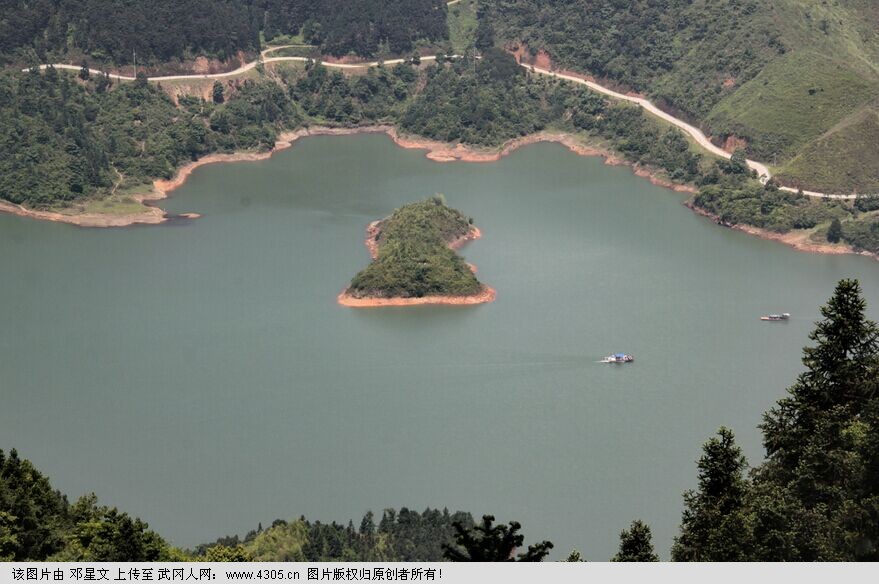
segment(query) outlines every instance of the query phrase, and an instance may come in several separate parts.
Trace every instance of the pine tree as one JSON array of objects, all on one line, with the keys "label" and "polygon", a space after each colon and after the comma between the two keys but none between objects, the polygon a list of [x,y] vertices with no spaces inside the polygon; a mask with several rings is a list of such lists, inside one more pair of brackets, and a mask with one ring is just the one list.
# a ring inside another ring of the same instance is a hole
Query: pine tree
[{"label": "pine tree", "polygon": [[612,559],[612,561],[619,562],[653,562],[660,561],[654,550],[652,542],[652,534],[649,526],[639,520],[634,520],[629,529],[625,530],[620,533],[620,544],[618,553]]},{"label": "pine tree", "polygon": [[369,537],[374,536],[376,528],[374,520],[374,514],[370,509],[364,516],[362,520],[360,525],[360,529],[359,534]]},{"label": "pine tree", "polygon": [[763,416],[764,443],[773,473],[779,474],[777,482],[788,482],[796,474],[805,479],[803,466],[811,445],[821,445],[817,454],[821,460],[815,460],[807,481],[800,493],[816,502],[822,499],[820,482],[832,483],[840,478],[839,470],[825,458],[826,448],[838,448],[841,444],[843,428],[862,411],[869,400],[876,397],[879,381],[876,377],[879,334],[876,324],[865,318],[866,303],[861,296],[858,280],[841,280],[837,286],[834,295],[821,310],[823,318],[809,337],[817,345],[804,349],[803,363],[807,369],[788,391],[789,395]]},{"label": "pine tree", "polygon": [[840,221],[838,218],[834,218],[831,223],[828,230],[826,237],[828,242],[833,243],[837,243],[841,240],[842,236],[842,226]]},{"label": "pine tree", "polygon": [[551,542],[545,541],[529,546],[525,552],[515,556],[515,551],[523,545],[524,536],[518,532],[521,528],[520,524],[514,521],[506,525],[493,525],[495,518],[490,515],[485,515],[481,524],[468,529],[458,522],[454,523],[456,545],[444,545],[443,549],[445,558],[452,561],[506,562],[511,561],[540,562],[554,546]]},{"label": "pine tree", "polygon": [[672,560],[677,561],[741,561],[749,559],[750,538],[744,505],[748,485],[743,477],[747,464],[744,456],[736,443],[731,430],[721,426],[716,436],[708,440],[703,447],[703,455],[698,462],[698,490],[684,493],[685,506],[683,514],[680,535],[676,537],[672,550]]},{"label": "pine tree", "polygon": [[215,81],[213,85],[212,92],[212,99],[215,104],[221,104],[225,101],[223,84],[219,81]]},{"label": "pine tree", "polygon": [[748,170],[746,156],[743,149],[737,149],[732,155],[730,159],[730,165],[729,163],[730,172],[736,174],[743,174]]},{"label": "pine tree", "polygon": [[816,345],[804,349],[803,361],[806,370],[773,409],[766,413],[762,424],[767,460],[755,473],[753,511],[754,531],[759,559],[805,561],[872,559],[879,557],[879,467],[879,441],[875,439],[879,425],[879,328],[865,316],[866,305],[857,280],[841,280],[833,296],[821,310],[823,317],[809,337]]}]

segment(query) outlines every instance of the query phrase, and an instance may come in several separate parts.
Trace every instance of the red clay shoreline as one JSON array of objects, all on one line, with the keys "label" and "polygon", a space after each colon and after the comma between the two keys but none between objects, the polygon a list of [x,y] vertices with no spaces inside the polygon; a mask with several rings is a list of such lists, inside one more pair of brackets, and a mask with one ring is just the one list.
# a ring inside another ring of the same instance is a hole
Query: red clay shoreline
[{"label": "red clay shoreline", "polygon": [[368,297],[362,298],[357,298],[347,294],[347,290],[338,295],[337,302],[343,306],[353,308],[372,308],[394,306],[439,305],[474,305],[493,302],[496,298],[496,290],[488,286],[483,286],[482,291],[478,294],[466,296],[429,296],[413,298],[372,298]]},{"label": "red clay shoreline", "polygon": [[[699,191],[692,185],[675,183],[656,175],[654,171],[622,159],[607,150],[583,144],[573,135],[562,132],[541,132],[510,140],[497,149],[479,149],[459,144],[451,144],[414,136],[402,136],[393,125],[373,125],[349,128],[319,126],[302,128],[280,134],[272,150],[261,152],[216,153],[207,155],[179,168],[173,178],[166,180],[155,180],[151,192],[130,196],[134,200],[149,205],[142,213],[121,215],[90,213],[66,214],[54,211],[33,210],[5,201],[0,201],[0,211],[24,217],[72,224],[84,227],[125,227],[135,225],[152,225],[164,223],[172,218],[160,208],[148,204],[167,198],[172,191],[183,185],[195,169],[207,164],[266,160],[277,152],[290,148],[299,139],[312,136],[367,134],[386,134],[401,148],[425,150],[427,158],[436,162],[495,162],[524,146],[541,142],[559,143],[578,155],[604,157],[606,165],[631,167],[634,174],[647,179],[653,184],[679,192],[694,193]],[[733,225],[732,228],[766,240],[776,241],[806,253],[863,255],[879,260],[879,254],[856,250],[846,245],[821,244],[805,241],[801,232],[782,234],[746,225]],[[719,223],[718,217],[688,202],[684,205],[698,214],[711,218]],[[199,218],[198,213],[183,213],[177,217],[190,220]]]},{"label": "red clay shoreline", "polygon": [[[353,308],[371,308],[393,306],[437,305],[473,305],[493,302],[496,298],[496,290],[488,286],[484,285],[479,293],[465,296],[429,296],[409,298],[399,297],[356,297],[348,293],[349,287],[342,291],[337,297],[337,301],[340,305]],[[364,243],[368,250],[372,259],[377,259],[378,245],[376,237],[380,231],[380,226],[384,219],[368,223]],[[458,249],[468,242],[481,238],[482,232],[476,227],[471,225],[470,232],[448,243],[448,247],[452,249]],[[473,272],[476,273],[476,266],[468,264]]]},{"label": "red clay shoreline", "polygon": [[[130,196],[133,200],[146,204],[167,198],[170,192],[183,185],[195,169],[207,164],[266,160],[275,153],[289,148],[298,140],[305,137],[327,135],[348,135],[366,133],[382,133],[388,135],[401,148],[426,150],[426,158],[438,162],[494,162],[522,147],[540,142],[553,142],[561,144],[577,154],[584,156],[603,156],[608,165],[631,165],[635,174],[649,179],[652,183],[681,192],[696,192],[692,186],[673,183],[656,176],[648,169],[633,165],[605,150],[582,144],[574,136],[564,133],[542,132],[510,140],[498,149],[479,149],[459,144],[450,144],[424,138],[401,135],[395,127],[387,125],[375,125],[350,128],[342,128],[317,126],[281,133],[272,150],[259,152],[213,153],[181,166],[171,179],[154,181],[152,191]],[[31,218],[68,223],[84,227],[123,227],[141,224],[154,225],[168,221],[171,217],[159,207],[150,206],[142,212],[129,214],[73,213],[29,209],[0,200],[0,211]],[[196,218],[198,214],[183,214],[179,217],[190,219]]]},{"label": "red clay shoreline", "polygon": [[844,255],[848,254],[859,255],[879,260],[879,255],[865,250],[857,250],[851,246],[843,243],[834,244],[813,242],[808,239],[808,231],[798,230],[785,233],[775,232],[748,225],[723,223],[719,216],[695,205],[689,200],[685,205],[697,214],[710,219],[719,225],[745,233],[762,239],[781,243],[802,252],[830,255]]}]

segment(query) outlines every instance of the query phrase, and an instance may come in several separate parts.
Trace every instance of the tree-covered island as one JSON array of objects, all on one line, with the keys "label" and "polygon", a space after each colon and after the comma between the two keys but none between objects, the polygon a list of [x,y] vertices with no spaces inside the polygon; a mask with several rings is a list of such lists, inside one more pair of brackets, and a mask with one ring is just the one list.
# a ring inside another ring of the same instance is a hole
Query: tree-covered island
[{"label": "tree-covered island", "polygon": [[369,224],[366,243],[373,257],[373,262],[353,278],[350,285],[338,298],[341,305],[356,307],[425,304],[475,304],[493,301],[495,294],[494,290],[480,283],[469,265],[453,250],[467,241],[480,238],[480,232],[464,214],[447,206],[442,196],[438,195],[422,201],[406,205],[396,210],[388,218]]}]

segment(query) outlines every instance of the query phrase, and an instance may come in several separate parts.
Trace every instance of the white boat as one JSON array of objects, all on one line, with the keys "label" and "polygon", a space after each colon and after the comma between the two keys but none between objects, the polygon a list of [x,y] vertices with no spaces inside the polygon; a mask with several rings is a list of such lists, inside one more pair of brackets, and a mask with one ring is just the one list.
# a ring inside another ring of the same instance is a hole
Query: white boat
[{"label": "white boat", "polygon": [[792,316],[788,313],[783,313],[781,314],[773,314],[761,316],[760,319],[763,321],[781,321],[788,320]]},{"label": "white boat", "polygon": [[602,363],[629,363],[634,361],[634,357],[632,355],[621,353],[616,353],[609,356],[602,360]]}]

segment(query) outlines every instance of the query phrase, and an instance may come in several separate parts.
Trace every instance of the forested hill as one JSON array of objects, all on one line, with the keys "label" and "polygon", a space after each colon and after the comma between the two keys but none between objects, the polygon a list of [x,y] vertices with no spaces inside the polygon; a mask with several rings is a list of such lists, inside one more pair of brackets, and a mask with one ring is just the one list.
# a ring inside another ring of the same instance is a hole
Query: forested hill
[{"label": "forested hill", "polygon": [[261,13],[249,0],[154,0],[139,2],[120,0],[0,0],[0,58],[21,60],[29,64],[46,62],[49,55],[61,57],[67,54],[89,57],[93,62],[130,63],[135,52],[142,63],[154,61],[165,62],[190,56],[202,55],[222,59],[230,58],[239,50],[252,52],[258,50]]},{"label": "forested hill", "polygon": [[118,65],[130,63],[136,51],[138,61],[144,64],[157,64],[203,56],[225,60],[241,51],[254,55],[260,46],[260,31],[268,41],[281,35],[301,35],[305,41],[318,45],[325,54],[340,56],[352,53],[362,56],[373,56],[383,51],[398,54],[412,51],[419,41],[438,42],[448,39],[445,0],[153,0],[146,2],[119,0],[0,0],[0,63],[31,64],[74,59],[86,59],[93,63]]},{"label": "forested hill", "polygon": [[777,175],[788,183],[822,191],[879,192],[879,141],[875,141],[879,103],[879,5],[873,0],[630,0],[480,0],[481,41],[503,45],[525,44],[531,51],[546,50],[558,66],[614,80],[648,96],[702,126],[721,143],[744,145],[749,156],[777,166]]},{"label": "forested hill", "polygon": [[265,18],[265,35],[268,40],[279,34],[295,34],[300,32],[305,41],[320,46],[323,53],[338,56],[354,53],[360,56],[371,56],[382,53],[391,54],[402,54],[414,49],[417,41],[439,42],[448,39],[448,27],[446,21],[446,0],[264,0]]}]

